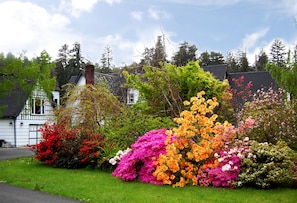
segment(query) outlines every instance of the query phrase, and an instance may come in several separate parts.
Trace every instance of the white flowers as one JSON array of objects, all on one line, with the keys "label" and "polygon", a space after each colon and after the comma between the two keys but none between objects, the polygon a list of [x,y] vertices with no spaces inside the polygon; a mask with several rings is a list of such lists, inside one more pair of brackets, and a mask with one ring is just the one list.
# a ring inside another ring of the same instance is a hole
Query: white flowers
[{"label": "white flowers", "polygon": [[229,164],[224,164],[226,165],[222,166],[222,171],[230,171],[231,167],[231,165]]},{"label": "white flowers", "polygon": [[123,151],[124,150],[119,150],[114,157],[109,160],[109,163],[113,165],[115,165],[120,161],[123,156],[132,151],[132,150],[131,148],[127,148],[127,149]]}]

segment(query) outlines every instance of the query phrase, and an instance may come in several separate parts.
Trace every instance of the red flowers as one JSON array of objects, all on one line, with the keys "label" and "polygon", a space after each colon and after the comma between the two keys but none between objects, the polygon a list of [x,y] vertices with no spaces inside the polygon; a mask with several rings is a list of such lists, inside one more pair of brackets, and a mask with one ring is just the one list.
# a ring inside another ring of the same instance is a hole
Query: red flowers
[{"label": "red flowers", "polygon": [[40,130],[42,133],[42,141],[35,146],[31,146],[31,150],[35,153],[35,158],[40,161],[48,164],[55,167],[66,168],[78,168],[83,167],[89,164],[93,161],[100,156],[100,151],[104,142],[101,135],[83,132],[79,129],[67,129],[65,124],[62,121],[62,123],[50,125],[45,123],[44,127]]}]

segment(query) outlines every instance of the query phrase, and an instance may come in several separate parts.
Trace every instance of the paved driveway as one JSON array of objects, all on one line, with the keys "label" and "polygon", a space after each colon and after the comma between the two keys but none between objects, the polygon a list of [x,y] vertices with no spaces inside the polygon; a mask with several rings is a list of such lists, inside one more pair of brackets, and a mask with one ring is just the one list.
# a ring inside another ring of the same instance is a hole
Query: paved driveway
[{"label": "paved driveway", "polygon": [[[23,188],[10,185],[3,183],[0,182],[0,203],[78,203],[81,201],[78,201],[66,198],[53,195],[45,193],[39,191],[35,191]],[[3,160],[11,159],[19,157],[28,156],[32,156],[34,153],[27,148],[0,148],[0,161]],[[1,167],[0,169],[0,174],[1,172]]]},{"label": "paved driveway", "polygon": [[0,161],[2,160],[6,160],[20,157],[29,156],[33,156],[34,153],[27,148],[26,147],[22,147],[20,148],[0,148]]}]

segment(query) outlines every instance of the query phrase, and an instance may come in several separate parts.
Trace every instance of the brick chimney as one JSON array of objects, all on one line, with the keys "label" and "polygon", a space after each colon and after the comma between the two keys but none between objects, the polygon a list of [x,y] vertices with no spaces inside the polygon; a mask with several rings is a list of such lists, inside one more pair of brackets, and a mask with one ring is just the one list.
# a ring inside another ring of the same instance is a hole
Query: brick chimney
[{"label": "brick chimney", "polygon": [[89,64],[85,66],[85,71],[86,85],[94,85],[94,65],[91,65]]}]

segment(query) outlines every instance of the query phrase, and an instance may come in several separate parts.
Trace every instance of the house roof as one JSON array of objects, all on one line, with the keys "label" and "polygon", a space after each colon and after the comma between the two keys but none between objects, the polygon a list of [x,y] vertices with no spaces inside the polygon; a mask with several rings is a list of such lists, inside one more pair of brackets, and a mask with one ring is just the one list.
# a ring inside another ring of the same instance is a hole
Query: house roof
[{"label": "house roof", "polygon": [[215,78],[222,81],[226,79],[227,73],[227,64],[218,64],[220,65],[215,65],[203,66],[201,67],[204,71],[209,72],[213,74]]},{"label": "house roof", "polygon": [[251,90],[253,95],[256,91],[262,88],[267,89],[270,87],[274,88],[273,89],[277,88],[277,85],[275,81],[271,76],[269,72],[265,71],[258,71],[256,72],[248,72],[232,73],[228,74],[228,80],[231,88],[235,89],[237,88],[233,80],[234,78],[237,79],[241,77],[242,75],[244,78],[244,85],[251,81],[252,83]]},{"label": "house roof", "polygon": [[[18,88],[14,90],[8,95],[6,95],[0,98],[0,106],[3,107],[4,109],[4,111],[2,113],[2,118],[12,118],[12,119],[17,117],[23,108],[27,99],[29,95],[22,90],[21,88]],[[1,107],[1,109],[2,112],[2,108]]]},{"label": "house roof", "polygon": [[[123,87],[124,82],[125,84],[125,79],[122,75],[118,74],[107,74],[95,72],[94,75],[94,82],[96,83],[103,82],[107,83],[110,87],[111,92],[121,100],[123,100],[124,101],[126,96],[126,92]],[[72,76],[69,81],[69,83],[77,85],[81,77],[85,77],[85,71],[83,70],[81,70],[78,76]]]}]

